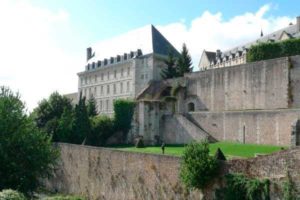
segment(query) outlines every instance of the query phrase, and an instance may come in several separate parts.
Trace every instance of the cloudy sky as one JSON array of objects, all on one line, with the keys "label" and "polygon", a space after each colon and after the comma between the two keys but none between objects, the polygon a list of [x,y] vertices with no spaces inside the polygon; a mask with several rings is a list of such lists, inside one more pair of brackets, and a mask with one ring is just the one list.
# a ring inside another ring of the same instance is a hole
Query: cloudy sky
[{"label": "cloudy sky", "polygon": [[182,43],[185,42],[191,53],[196,71],[202,50],[227,49],[259,37],[261,29],[266,34],[286,26],[291,22],[295,23],[295,18],[299,14],[300,6],[297,0],[278,1],[252,0],[237,1],[201,0],[191,0],[187,1],[175,0],[126,0],[113,0],[109,1],[101,0],[48,0],[0,0],[0,85],[8,86],[15,91],[19,91],[29,110],[33,109],[41,99],[48,97],[54,90],[63,94],[77,91],[77,73],[83,70],[86,56],[85,52],[87,47],[99,42],[149,24],[155,25],[158,29],[174,46],[180,50]]}]

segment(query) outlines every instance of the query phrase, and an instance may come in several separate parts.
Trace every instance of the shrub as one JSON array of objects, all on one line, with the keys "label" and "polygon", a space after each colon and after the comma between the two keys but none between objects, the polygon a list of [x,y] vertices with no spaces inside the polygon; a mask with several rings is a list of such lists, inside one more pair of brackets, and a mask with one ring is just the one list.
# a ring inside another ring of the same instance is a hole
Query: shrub
[{"label": "shrub", "polygon": [[180,172],[180,177],[183,182],[188,188],[195,189],[203,189],[209,183],[210,183],[217,174],[218,170],[218,160],[213,157],[209,156],[209,145],[207,141],[202,141],[204,142],[198,143],[194,142],[186,146],[183,155],[181,163]]},{"label": "shrub", "polygon": [[270,199],[269,192],[269,185],[270,183],[268,179],[263,180],[259,180],[254,178],[248,178],[241,174],[227,174],[225,177],[226,183],[226,187],[222,189],[219,189],[216,194],[217,194],[218,199],[231,200],[241,200],[239,199],[248,200],[266,200]]},{"label": "shrub", "polygon": [[115,125],[116,131],[122,131],[123,135],[123,139],[127,138],[127,134],[131,127],[131,122],[133,117],[134,109],[135,104],[134,101],[121,99],[119,99],[115,101],[114,102]]},{"label": "shrub", "polygon": [[0,193],[0,200],[26,200],[25,196],[21,193],[17,191],[9,189],[5,189],[7,190],[2,190]]},{"label": "shrub", "polygon": [[145,148],[144,143],[142,138],[138,138],[136,141],[135,146],[137,148],[144,148],[144,146]]},{"label": "shrub", "polygon": [[261,43],[257,45],[251,46],[247,54],[247,62],[251,62],[269,59],[275,58],[288,56],[299,55],[300,53],[300,39],[291,39],[280,42],[268,43]]},{"label": "shrub", "polygon": [[104,145],[109,137],[114,134],[114,120],[106,116],[96,116],[91,119],[91,132],[87,137],[87,144],[90,145],[96,146],[100,146]]}]

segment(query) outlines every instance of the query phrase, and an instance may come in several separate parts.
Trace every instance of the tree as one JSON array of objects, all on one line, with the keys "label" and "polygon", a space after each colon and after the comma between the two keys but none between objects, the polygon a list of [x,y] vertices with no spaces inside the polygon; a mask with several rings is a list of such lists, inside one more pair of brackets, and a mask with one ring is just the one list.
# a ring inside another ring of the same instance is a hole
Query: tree
[{"label": "tree", "polygon": [[217,174],[218,167],[218,163],[217,159],[209,155],[209,145],[207,141],[202,141],[204,142],[198,143],[194,142],[186,146],[183,155],[181,163],[180,172],[180,177],[183,182],[188,188],[195,189],[203,189]]},{"label": "tree", "polygon": [[161,77],[164,79],[168,79],[172,78],[177,77],[176,67],[175,66],[176,60],[173,55],[173,53],[169,53],[168,56],[167,60],[164,61],[165,65],[166,63],[167,68],[163,69],[161,73]]},{"label": "tree", "polygon": [[71,142],[77,144],[82,144],[86,138],[87,135],[89,135],[91,130],[90,121],[88,114],[87,107],[85,101],[86,100],[84,96],[83,98],[81,92],[78,104],[75,107],[74,121],[72,129],[73,131],[72,130]]},{"label": "tree", "polygon": [[100,146],[104,145],[109,137],[114,134],[114,120],[106,116],[96,116],[92,118],[91,119],[91,130],[90,135],[87,136],[87,145],[98,146]]},{"label": "tree", "polygon": [[91,117],[97,116],[98,112],[97,114],[96,103],[95,98],[92,96],[88,101],[87,108],[88,116]]},{"label": "tree", "polygon": [[131,127],[131,123],[133,116],[135,103],[134,102],[130,100],[119,99],[115,101],[114,102],[114,107],[115,121],[115,125],[116,131],[122,131],[123,135],[123,136],[124,141]]},{"label": "tree", "polygon": [[50,175],[54,164],[55,164],[59,153],[52,146],[50,137],[40,131],[32,119],[26,115],[25,107],[18,94],[14,94],[11,90],[5,87],[1,87],[0,90],[0,162],[1,160],[0,169],[0,190],[8,188],[14,189],[29,194],[38,188],[41,179]]},{"label": "tree", "polygon": [[178,76],[183,76],[185,72],[186,73],[192,72],[192,60],[185,43],[184,42],[181,53],[177,61],[176,69],[177,69]]},{"label": "tree", "polygon": [[[60,120],[64,112],[68,112],[69,113],[73,112],[73,107],[70,100],[68,98],[61,95],[57,92],[53,92],[48,99],[44,99],[40,102],[38,106],[34,111],[32,115],[36,122],[38,127],[40,128],[47,133],[52,136],[53,141],[56,142],[61,141],[61,140],[58,129],[62,130],[63,128],[61,123],[60,125]],[[67,129],[68,129],[68,127],[64,127]],[[71,120],[70,118],[69,121]]]}]

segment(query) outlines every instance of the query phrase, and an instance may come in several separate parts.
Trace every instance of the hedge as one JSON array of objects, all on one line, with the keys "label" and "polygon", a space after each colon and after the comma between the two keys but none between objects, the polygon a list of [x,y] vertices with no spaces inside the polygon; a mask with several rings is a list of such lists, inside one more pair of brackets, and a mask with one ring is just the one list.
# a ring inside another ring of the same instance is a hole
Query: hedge
[{"label": "hedge", "polygon": [[257,45],[251,46],[247,54],[247,62],[251,62],[276,58],[296,55],[300,55],[300,39],[291,39],[283,41],[270,43],[272,42],[265,43],[261,43]]}]

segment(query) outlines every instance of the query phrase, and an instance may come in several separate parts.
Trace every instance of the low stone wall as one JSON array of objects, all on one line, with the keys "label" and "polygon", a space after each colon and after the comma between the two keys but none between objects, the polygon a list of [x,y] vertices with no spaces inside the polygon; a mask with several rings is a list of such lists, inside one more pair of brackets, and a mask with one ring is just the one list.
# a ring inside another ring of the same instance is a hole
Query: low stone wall
[{"label": "low stone wall", "polygon": [[255,110],[235,111],[213,112],[191,112],[190,117],[213,137],[219,140],[226,140],[243,142],[248,143],[282,145],[289,146],[291,141],[291,129],[292,123],[298,119],[300,115],[300,109],[282,109],[280,110]]},{"label": "low stone wall", "polygon": [[[190,192],[184,189],[179,180],[179,175],[180,159],[177,157],[137,153],[126,152],[102,148],[95,148],[87,146],[66,144],[59,144],[58,147],[61,152],[61,159],[52,179],[46,181],[46,186],[49,190],[62,193],[82,195],[86,197],[90,200],[99,199],[112,199],[116,200],[121,199],[179,199],[214,199],[214,193],[212,188],[219,188],[222,183],[222,174],[204,193],[206,198],[203,198],[203,194],[198,191]],[[250,177],[267,178],[271,180],[271,199],[282,199],[283,192],[282,188],[282,184],[286,179],[287,174],[290,174],[291,180],[296,190],[300,191],[300,147],[295,149],[283,151],[269,155],[250,159],[232,160],[224,163],[221,174],[230,173],[242,173]]]},{"label": "low stone wall", "polygon": [[86,146],[67,144],[58,144],[61,154],[61,159],[52,179],[46,182],[46,186],[49,190],[69,194],[74,194],[86,196],[89,200],[100,199],[107,199],[111,200],[126,199],[179,199],[199,199],[200,192],[190,192],[185,190],[180,182],[178,176],[179,166],[179,158],[177,157],[126,152],[102,148],[97,148]]}]

